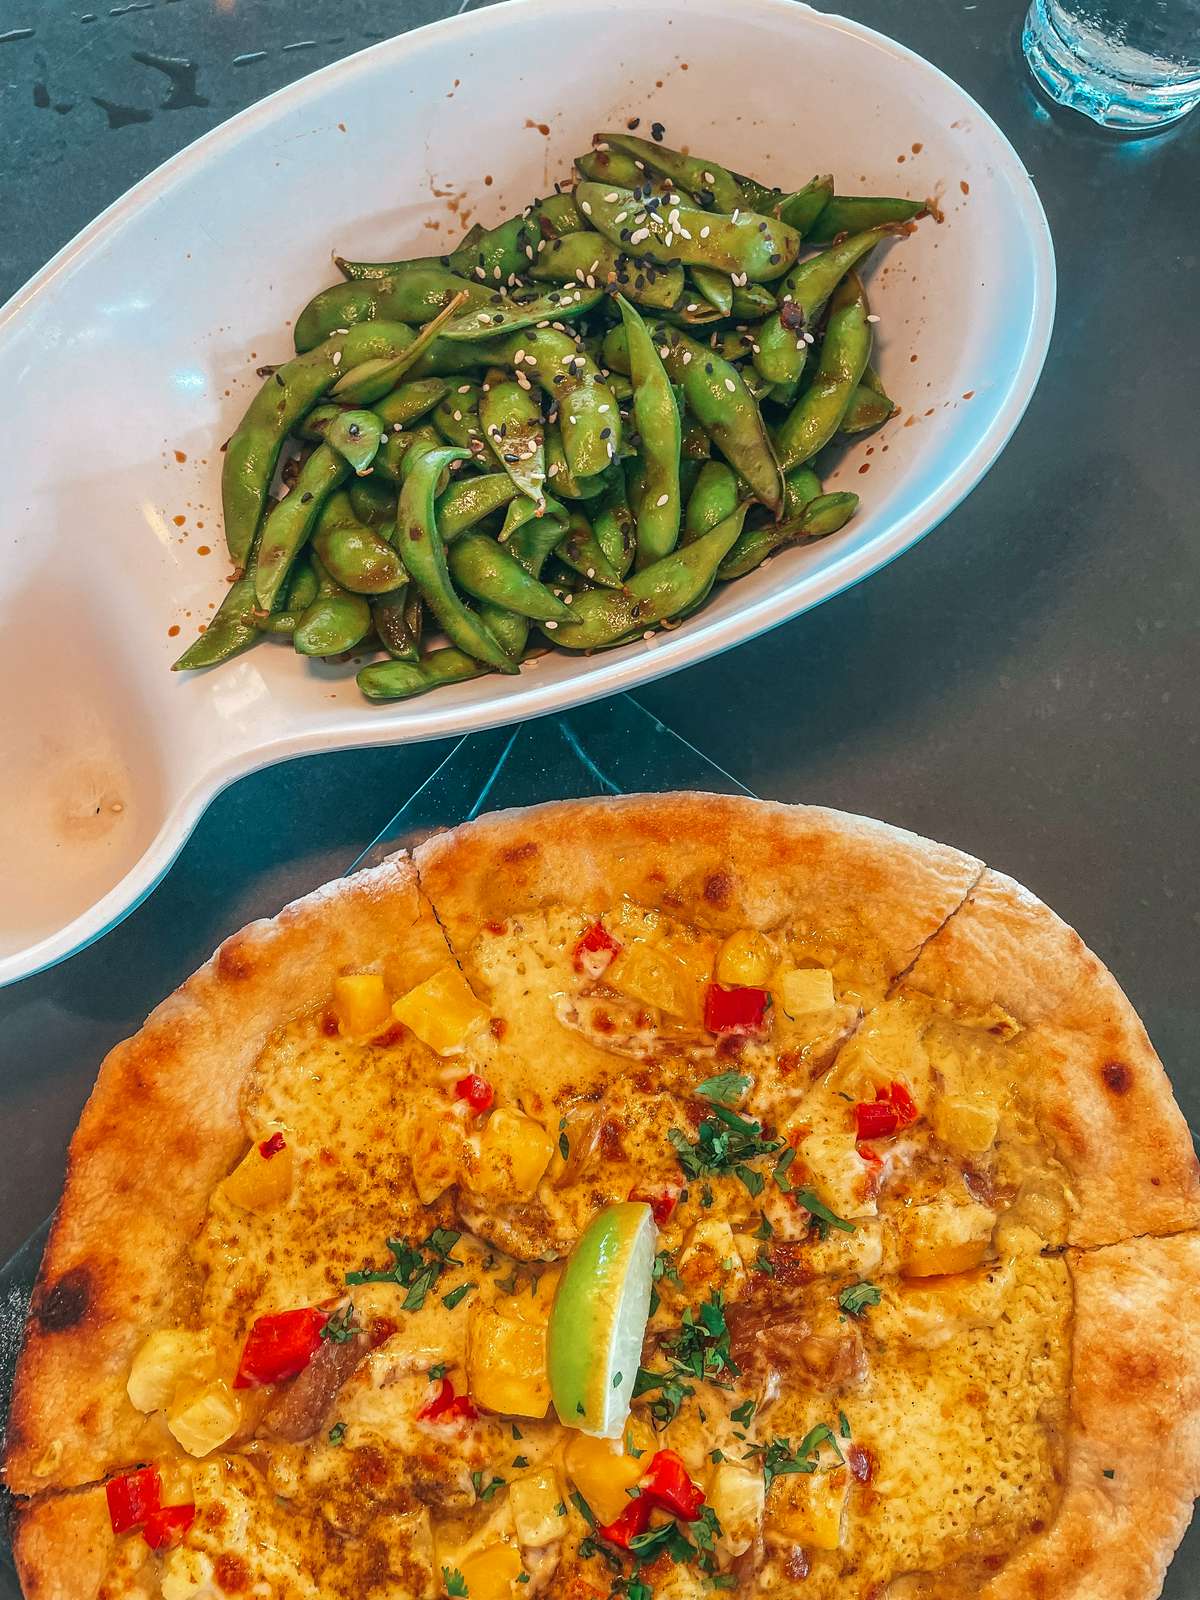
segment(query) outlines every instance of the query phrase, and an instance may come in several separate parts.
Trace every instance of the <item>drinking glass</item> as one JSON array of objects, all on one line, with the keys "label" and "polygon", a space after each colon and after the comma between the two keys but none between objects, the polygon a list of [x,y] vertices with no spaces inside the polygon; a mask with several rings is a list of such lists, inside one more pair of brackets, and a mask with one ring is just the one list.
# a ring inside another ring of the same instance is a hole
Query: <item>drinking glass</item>
[{"label": "drinking glass", "polygon": [[1034,79],[1057,101],[1081,111],[1103,126],[1149,130],[1175,121],[1200,103],[1200,0],[1031,0],[1021,42]]}]

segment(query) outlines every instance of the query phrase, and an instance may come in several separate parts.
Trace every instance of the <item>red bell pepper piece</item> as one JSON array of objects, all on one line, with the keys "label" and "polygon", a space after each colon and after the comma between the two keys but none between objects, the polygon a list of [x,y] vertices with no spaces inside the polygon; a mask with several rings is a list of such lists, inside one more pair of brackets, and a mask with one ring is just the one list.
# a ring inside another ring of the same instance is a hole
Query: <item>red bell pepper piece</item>
[{"label": "red bell pepper piece", "polygon": [[494,1089],[486,1080],[475,1074],[469,1074],[455,1083],[455,1094],[457,1098],[465,1100],[474,1112],[481,1114],[489,1109],[494,1099]]},{"label": "red bell pepper piece", "polygon": [[439,1381],[437,1394],[421,1408],[417,1414],[418,1419],[445,1422],[476,1419],[480,1413],[467,1395],[457,1396],[451,1381],[444,1378]]},{"label": "red bell pepper piece", "polygon": [[681,1457],[673,1450],[660,1450],[655,1453],[639,1485],[642,1497],[678,1519],[691,1522],[697,1519],[705,1500],[704,1492],[693,1482]]},{"label": "red bell pepper piece", "polygon": [[623,947],[607,931],[600,922],[596,922],[590,926],[576,944],[573,957],[573,963],[576,971],[583,972],[594,978],[600,976]]},{"label": "red bell pepper piece", "polygon": [[148,1465],[108,1481],[105,1486],[108,1508],[113,1534],[123,1534],[141,1526],[159,1508],[162,1487],[160,1474],[155,1466]]},{"label": "red bell pepper piece", "polygon": [[863,1161],[874,1166],[882,1166],[882,1159],[878,1153],[871,1145],[861,1144],[858,1147],[858,1154]]},{"label": "red bell pepper piece", "polygon": [[636,1187],[629,1193],[628,1200],[648,1204],[651,1208],[654,1221],[658,1227],[663,1227],[670,1218],[677,1203],[680,1191],[679,1187],[665,1187],[655,1191],[651,1191]]},{"label": "red bell pepper piece", "polygon": [[152,1550],[158,1551],[176,1546],[197,1515],[194,1502],[160,1507],[146,1519],[141,1535]]},{"label": "red bell pepper piece", "polygon": [[258,1147],[260,1155],[267,1160],[284,1151],[286,1144],[283,1134],[277,1131],[267,1139],[260,1142]]},{"label": "red bell pepper piece", "polygon": [[322,1331],[331,1313],[313,1307],[304,1307],[258,1317],[251,1327],[244,1346],[234,1384],[235,1389],[280,1382],[295,1377],[306,1367],[319,1346]]},{"label": "red bell pepper piece", "polygon": [[886,1138],[919,1119],[919,1111],[905,1085],[898,1081],[894,1081],[886,1088],[877,1089],[875,1102],[859,1102],[854,1106],[857,1139]]},{"label": "red bell pepper piece", "polygon": [[624,1550],[629,1550],[633,1539],[646,1531],[653,1503],[644,1493],[631,1499],[613,1522],[598,1527],[597,1531],[604,1540]]},{"label": "red bell pepper piece", "polygon": [[763,1028],[768,1000],[767,990],[748,987],[727,988],[715,983],[709,985],[706,995],[704,1020],[705,1028],[714,1033],[747,1032]]}]

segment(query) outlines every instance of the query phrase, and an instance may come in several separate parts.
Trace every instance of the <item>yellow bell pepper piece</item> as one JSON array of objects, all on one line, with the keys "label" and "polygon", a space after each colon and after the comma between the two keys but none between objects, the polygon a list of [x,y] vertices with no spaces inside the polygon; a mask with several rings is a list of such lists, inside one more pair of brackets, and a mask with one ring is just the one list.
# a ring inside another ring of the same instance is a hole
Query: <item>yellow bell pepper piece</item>
[{"label": "yellow bell pepper piece", "polygon": [[708,973],[700,971],[699,964],[684,958],[677,952],[664,946],[635,942],[625,947],[605,972],[605,982],[620,992],[680,1019],[693,1021],[698,1019],[702,1011],[701,985]]},{"label": "yellow bell pepper piece", "polygon": [[636,1458],[627,1448],[631,1442],[644,1451],[644,1446],[633,1439],[631,1420],[622,1439],[607,1439],[590,1436],[572,1430],[564,1451],[564,1469],[601,1524],[612,1523],[629,1503],[628,1491],[638,1483],[649,1463],[650,1455],[645,1453]]},{"label": "yellow bell pepper piece", "polygon": [[897,1221],[898,1245],[902,1274],[908,1277],[931,1277],[965,1272],[979,1265],[989,1253],[993,1229],[997,1220],[995,1211],[976,1203],[954,1204],[935,1201],[900,1213]]},{"label": "yellow bell pepper piece", "polygon": [[526,1200],[532,1197],[554,1153],[554,1142],[541,1124],[520,1112],[502,1107],[492,1113],[481,1134],[478,1166],[470,1181],[479,1193],[504,1201]]},{"label": "yellow bell pepper piece", "polygon": [[393,1017],[402,1023],[438,1054],[449,1055],[460,1052],[470,1034],[489,1017],[489,1010],[476,997],[458,967],[450,964],[444,967],[396,1001],[391,1008]]},{"label": "yellow bell pepper piece", "polygon": [[383,1030],[390,1021],[390,998],[382,977],[375,973],[360,973],[336,977],[333,981],[333,1009],[338,1021],[339,1032],[344,1036],[356,1039],[369,1039]]},{"label": "yellow bell pepper piece", "polygon": [[[518,1592],[517,1583],[524,1571],[523,1562],[519,1552],[513,1545],[498,1543],[464,1559],[460,1568],[470,1600],[509,1600]],[[527,1586],[521,1585],[521,1592]]]},{"label": "yellow bell pepper piece", "polygon": [[767,1499],[767,1518],[772,1534],[778,1539],[821,1550],[836,1550],[841,1545],[843,1516],[849,1489],[849,1473],[845,1466],[809,1474],[790,1474],[777,1477],[773,1480]]},{"label": "yellow bell pepper piece", "polygon": [[264,1156],[262,1146],[269,1140],[260,1137],[252,1145],[241,1162],[221,1183],[221,1191],[232,1203],[245,1210],[264,1215],[276,1210],[286,1202],[293,1188],[294,1170],[293,1152],[285,1137],[283,1148]]}]

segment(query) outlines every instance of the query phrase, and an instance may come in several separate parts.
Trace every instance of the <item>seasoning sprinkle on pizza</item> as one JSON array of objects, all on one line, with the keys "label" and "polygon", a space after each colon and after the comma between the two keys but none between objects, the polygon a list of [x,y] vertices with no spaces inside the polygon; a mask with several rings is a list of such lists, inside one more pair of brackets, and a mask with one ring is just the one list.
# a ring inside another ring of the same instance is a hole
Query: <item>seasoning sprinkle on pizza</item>
[{"label": "seasoning sprinkle on pizza", "polygon": [[971,857],[873,822],[815,809],[685,794],[570,803],[484,818],[321,891],[235,936],[105,1062],[72,1144],[66,1188],[32,1305],[6,1445],[18,1565],[29,1600],[319,1600],[522,1600],[696,1600],[714,1594],[829,1600],[1153,1600],[1200,1488],[1200,1187],[1191,1139],[1142,1026],[1107,970],[1042,903]]}]

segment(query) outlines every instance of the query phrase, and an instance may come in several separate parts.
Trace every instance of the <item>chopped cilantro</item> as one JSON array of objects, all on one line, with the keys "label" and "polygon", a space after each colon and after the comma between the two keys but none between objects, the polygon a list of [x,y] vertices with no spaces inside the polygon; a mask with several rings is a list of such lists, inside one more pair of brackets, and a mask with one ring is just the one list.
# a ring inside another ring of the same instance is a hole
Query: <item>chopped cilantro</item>
[{"label": "chopped cilantro", "polygon": [[559,1134],[558,1145],[559,1151],[561,1156],[564,1161],[568,1160],[570,1155],[570,1142],[567,1134],[564,1132]]},{"label": "chopped cilantro", "polygon": [[719,1448],[713,1448],[709,1453],[709,1459],[712,1464],[718,1464],[726,1460],[724,1452]]},{"label": "chopped cilantro", "polygon": [[635,1445],[631,1431],[626,1430],[624,1441],[626,1453],[634,1459],[638,1459],[645,1453],[644,1449],[639,1448]]},{"label": "chopped cilantro", "polygon": [[513,1458],[512,1466],[517,1469],[525,1469],[529,1466],[528,1458],[522,1455],[519,1455]]},{"label": "chopped cilantro", "polygon": [[765,1212],[760,1212],[760,1225],[754,1232],[753,1237],[759,1240],[766,1241],[773,1237],[774,1229]]},{"label": "chopped cilantro", "polygon": [[650,1307],[650,1315],[653,1316],[659,1308],[661,1300],[657,1285],[663,1277],[681,1289],[684,1285],[676,1267],[674,1254],[668,1250],[661,1250],[655,1255],[652,1272],[652,1285]]},{"label": "chopped cilantro", "polygon": [[442,1303],[447,1309],[452,1310],[473,1290],[479,1286],[472,1280],[457,1287],[442,1298]]},{"label": "chopped cilantro", "polygon": [[358,1325],[354,1323],[354,1310],[353,1303],[349,1302],[340,1313],[335,1313],[328,1318],[320,1331],[320,1338],[335,1343],[344,1343],[353,1338],[356,1333],[360,1331]]},{"label": "chopped cilantro", "polygon": [[495,1475],[485,1485],[482,1470],[474,1470],[471,1474],[471,1481],[477,1497],[480,1502],[487,1502],[505,1483],[506,1479]]},{"label": "chopped cilantro", "polygon": [[731,1411],[730,1415],[732,1420],[744,1426],[748,1426],[754,1416],[756,1408],[756,1403],[753,1399],[749,1399]]},{"label": "chopped cilantro", "polygon": [[775,1266],[764,1247],[760,1248],[752,1264],[753,1270],[769,1277],[774,1277],[776,1272]]},{"label": "chopped cilantro", "polygon": [[838,1216],[823,1203],[812,1191],[805,1189],[798,1189],[793,1191],[796,1201],[811,1214],[813,1228],[821,1238],[827,1237],[829,1228],[833,1227],[843,1232],[852,1233],[856,1231],[855,1224]]},{"label": "chopped cilantro", "polygon": [[517,1293],[517,1272],[515,1266],[507,1277],[493,1279],[496,1286],[509,1295]]},{"label": "chopped cilantro", "polygon": [[346,1430],[346,1424],[343,1422],[338,1422],[329,1430],[328,1437],[329,1442],[334,1445],[338,1445],[342,1443]]},{"label": "chopped cilantro", "polygon": [[439,1381],[445,1376],[447,1369],[447,1363],[437,1363],[429,1369],[428,1376],[431,1382]]},{"label": "chopped cilantro", "polygon": [[511,1435],[514,1440],[519,1440],[523,1439],[523,1434],[517,1424],[513,1423],[511,1426]]},{"label": "chopped cilantro", "polygon": [[375,1282],[395,1282],[407,1289],[401,1309],[412,1311],[421,1309],[429,1292],[448,1265],[463,1265],[450,1254],[462,1235],[452,1230],[435,1228],[420,1245],[413,1247],[405,1241],[391,1238],[385,1242],[394,1259],[390,1268],[356,1271],[345,1274],[347,1283],[353,1285]]},{"label": "chopped cilantro", "polygon": [[723,1309],[723,1295],[715,1291],[697,1307],[684,1309],[679,1332],[673,1337],[662,1341],[661,1349],[670,1366],[663,1373],[639,1367],[633,1391],[635,1397],[657,1389],[660,1395],[650,1406],[651,1416],[664,1427],[677,1416],[684,1400],[696,1392],[688,1380],[710,1381],[726,1387],[729,1379],[741,1373],[730,1352],[730,1337]]},{"label": "chopped cilantro", "polygon": [[596,1519],[589,1505],[578,1490],[573,1490],[570,1495],[571,1502],[579,1512],[589,1528],[596,1528]]},{"label": "chopped cilantro", "polygon": [[851,1436],[851,1425],[844,1411],[839,1410],[838,1416],[839,1428],[839,1434],[842,1439],[849,1439]]},{"label": "chopped cilantro", "polygon": [[838,1305],[847,1316],[860,1317],[867,1308],[877,1306],[882,1302],[882,1292],[878,1287],[868,1281],[862,1281],[856,1284],[846,1286],[838,1294]]},{"label": "chopped cilantro", "polygon": [[1115,1477],[1115,1469],[1107,1468],[1102,1470],[1102,1475],[1107,1479],[1112,1481]]},{"label": "chopped cilantro", "polygon": [[694,1094],[711,1102],[729,1107],[736,1106],[744,1096],[753,1081],[749,1075],[733,1071],[726,1071],[703,1081],[694,1088]]},{"label": "chopped cilantro", "polygon": [[467,1597],[469,1593],[468,1587],[460,1571],[454,1567],[442,1566],[442,1572],[445,1594],[450,1597]]},{"label": "chopped cilantro", "polygon": [[612,1381],[612,1387],[617,1390],[620,1387],[623,1380],[623,1376],[622,1372],[618,1371],[614,1374]]},{"label": "chopped cilantro", "polygon": [[[692,1181],[710,1175],[731,1174],[739,1178],[753,1195],[761,1193],[765,1179],[749,1163],[759,1157],[774,1155],[783,1148],[783,1141],[766,1136],[762,1122],[744,1116],[724,1104],[713,1102],[711,1114],[698,1125],[694,1144],[679,1128],[668,1129],[668,1139],[675,1150],[682,1170]],[[720,1078],[741,1076],[734,1074],[722,1074]]]},{"label": "chopped cilantro", "polygon": [[763,1445],[753,1445],[744,1459],[761,1458],[765,1486],[769,1488],[774,1478],[786,1475],[815,1473],[819,1467],[818,1452],[823,1444],[829,1445],[833,1450],[840,1465],[844,1458],[831,1428],[825,1424],[818,1424],[793,1449],[788,1438],[776,1438]]}]

